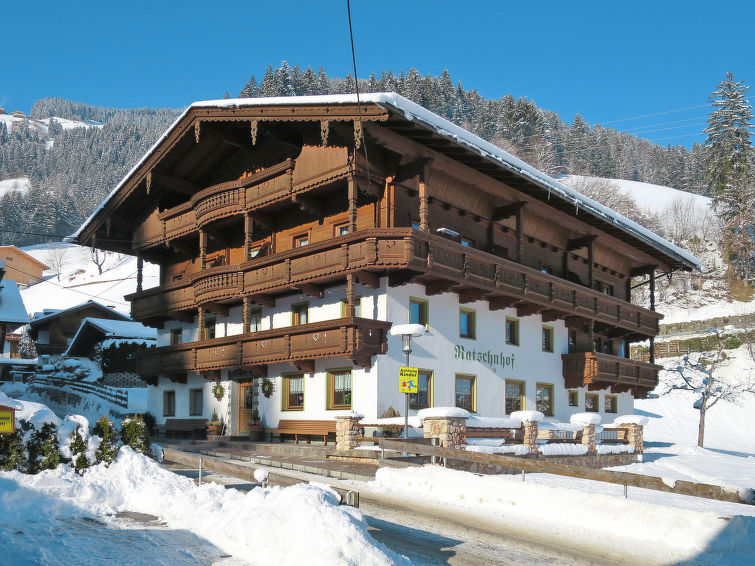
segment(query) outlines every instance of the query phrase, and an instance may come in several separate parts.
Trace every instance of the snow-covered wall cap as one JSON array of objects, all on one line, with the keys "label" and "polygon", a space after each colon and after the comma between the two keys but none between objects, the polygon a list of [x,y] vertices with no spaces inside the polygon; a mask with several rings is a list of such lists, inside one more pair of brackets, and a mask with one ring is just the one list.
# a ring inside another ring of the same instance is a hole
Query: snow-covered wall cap
[{"label": "snow-covered wall cap", "polygon": [[468,419],[470,415],[469,411],[456,407],[433,407],[431,408],[422,409],[418,411],[417,415],[420,419],[435,418],[463,418]]},{"label": "snow-covered wall cap", "polygon": [[[544,187],[554,194],[596,215],[647,242],[657,249],[679,260],[690,267],[699,268],[700,260],[667,240],[616,212],[585,196],[496,146],[396,93],[368,93],[360,95],[360,103],[372,103],[390,107],[401,112],[407,120],[418,122],[434,130],[439,134],[478,153],[483,157],[497,162],[516,174],[523,176]],[[356,94],[334,95],[226,99],[195,102],[183,112],[114,188],[108,196],[90,215],[77,231],[65,240],[75,241],[83,230],[127,181],[152,154],[184,118],[192,108],[236,108],[281,105],[322,105],[357,104]]]},{"label": "snow-covered wall cap", "polygon": [[622,415],[613,420],[615,425],[629,424],[633,424],[645,426],[649,421],[648,417],[641,415]]},{"label": "snow-covered wall cap", "polygon": [[341,418],[361,419],[364,418],[364,415],[360,413],[351,411],[353,412],[351,412],[335,416],[336,419]]},{"label": "snow-covered wall cap", "polygon": [[598,425],[601,421],[601,415],[594,413],[577,413],[570,416],[570,423],[584,426],[591,425]]},{"label": "snow-covered wall cap", "polygon": [[543,413],[538,411],[516,411],[511,413],[511,418],[520,419],[523,423],[532,422],[538,422],[543,421],[545,417]]}]

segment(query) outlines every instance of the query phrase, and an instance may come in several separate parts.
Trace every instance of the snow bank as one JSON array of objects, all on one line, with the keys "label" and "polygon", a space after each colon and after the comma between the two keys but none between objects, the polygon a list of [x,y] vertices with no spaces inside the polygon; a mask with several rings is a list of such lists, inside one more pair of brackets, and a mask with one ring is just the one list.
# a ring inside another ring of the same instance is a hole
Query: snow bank
[{"label": "snow bank", "polygon": [[511,418],[518,419],[523,422],[540,422],[545,418],[543,413],[538,411],[516,411],[511,413]]},{"label": "snow bank", "polygon": [[538,451],[545,456],[577,456],[586,454],[588,448],[586,445],[573,443],[555,443],[551,444],[542,444],[538,446]]},{"label": "snow bank", "polygon": [[517,429],[521,427],[521,419],[518,418],[470,416],[466,423],[468,428],[506,428]]},{"label": "snow bank", "polygon": [[570,423],[578,425],[585,426],[592,424],[597,425],[601,422],[601,418],[599,414],[593,413],[577,413],[570,416]]},{"label": "snow bank", "polygon": [[496,447],[505,445],[505,439],[501,438],[467,438],[467,446],[491,446]]},{"label": "snow bank", "polygon": [[[702,563],[731,564],[750,563],[755,549],[755,517],[737,515],[724,516],[719,512],[699,511],[665,506],[591,492],[588,498],[583,491],[537,484],[530,480],[523,482],[518,476],[484,476],[433,466],[400,469],[380,468],[374,481],[369,484],[372,489],[419,504],[435,504],[471,514],[476,520],[487,519],[496,524],[503,522],[532,536],[543,536],[552,541],[561,537],[570,542],[580,540],[594,547],[610,547],[629,556],[628,562],[639,563],[651,558],[654,562],[673,563],[694,558]],[[708,509],[718,503],[707,501]]]},{"label": "snow bank", "polygon": [[648,417],[640,415],[623,415],[625,416],[620,416],[615,419],[613,424],[616,425],[630,424],[643,425],[641,426],[647,425],[649,421]]},{"label": "snow bank", "polygon": [[[12,472],[0,473],[0,498],[4,503],[0,510],[0,540],[7,540],[29,517],[50,539],[36,542],[37,547],[49,545],[49,553],[60,543],[49,537],[69,527],[60,519],[91,518],[113,522],[108,517],[117,512],[128,511],[155,515],[177,534],[182,530],[190,532],[236,558],[255,564],[325,565],[344,564],[374,565],[410,563],[370,537],[365,520],[357,509],[338,505],[338,493],[325,487],[300,484],[289,487],[257,488],[247,493],[210,483],[197,487],[190,479],[172,474],[153,461],[126,448],[122,448],[116,462],[108,468],[101,465],[91,468],[80,476],[65,466],[33,476]],[[8,563],[48,562],[30,540],[27,544],[10,545],[11,555],[2,557]],[[127,555],[131,544],[125,536],[122,551]],[[26,540],[14,535],[13,542]],[[80,549],[82,556],[86,556],[86,549]]]},{"label": "snow bank", "polygon": [[634,453],[634,446],[629,444],[600,444],[596,446],[597,454],[609,454],[630,453]]},{"label": "snow bank", "polygon": [[463,418],[469,418],[470,414],[467,410],[456,407],[433,407],[431,408],[422,409],[418,411],[417,416],[421,419],[436,417]]}]

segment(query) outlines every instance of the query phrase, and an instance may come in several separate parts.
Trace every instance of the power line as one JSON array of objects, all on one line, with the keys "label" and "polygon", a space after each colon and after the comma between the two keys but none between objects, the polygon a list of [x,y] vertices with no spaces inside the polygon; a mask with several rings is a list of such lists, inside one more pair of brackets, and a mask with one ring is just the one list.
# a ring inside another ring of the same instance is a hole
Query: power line
[{"label": "power line", "polygon": [[708,107],[708,104],[699,105],[676,109],[642,115],[630,117],[614,120],[597,123],[594,125],[602,125],[615,123],[645,118],[662,115],[707,107]]},{"label": "power line", "polygon": [[675,124],[697,120],[704,118],[707,118],[707,116],[703,115],[684,119],[661,123],[647,124],[643,126],[635,127],[624,130],[616,130],[625,133],[631,133],[637,130],[641,130],[645,128]]}]

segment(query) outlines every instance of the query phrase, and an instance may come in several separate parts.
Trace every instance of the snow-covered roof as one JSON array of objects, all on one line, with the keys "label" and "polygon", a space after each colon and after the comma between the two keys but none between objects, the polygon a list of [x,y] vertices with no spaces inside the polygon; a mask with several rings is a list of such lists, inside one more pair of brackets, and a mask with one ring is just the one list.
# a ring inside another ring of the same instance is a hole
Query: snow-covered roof
[{"label": "snow-covered roof", "polygon": [[[392,109],[409,121],[419,124],[501,166],[511,172],[548,190],[550,197],[559,197],[573,204],[577,208],[592,214],[634,236],[689,268],[698,268],[701,260],[649,230],[607,207],[585,196],[489,142],[396,93],[367,93],[360,96],[359,103],[375,104]],[[104,201],[98,206],[81,226],[69,239],[77,240],[84,229],[163,142],[193,108],[238,108],[262,106],[287,105],[315,106],[324,105],[357,104],[356,94],[330,95],[257,98],[226,99],[195,102],[184,111],[115,187]]]},{"label": "snow-covered roof", "polygon": [[41,261],[37,259],[23,250],[13,245],[5,245],[0,247],[0,253],[5,252],[16,254],[36,264],[44,270],[50,269],[50,267]]},{"label": "snow-covered roof", "polygon": [[11,280],[5,280],[0,283],[0,323],[16,323],[20,325],[29,322],[29,318],[16,282]]},{"label": "snow-covered roof", "polygon": [[62,310],[58,310],[35,319],[29,322],[33,326],[37,326],[42,322],[46,322],[50,319],[60,316],[63,314],[89,307],[96,307],[112,313],[120,319],[130,321],[131,318],[115,310],[103,305],[98,302],[93,300],[90,300],[84,303]]},{"label": "snow-covered roof", "polygon": [[113,338],[133,340],[141,343],[156,342],[157,330],[146,326],[138,322],[127,320],[115,320],[89,317],[85,317],[64,355],[77,355],[87,342],[91,345],[93,340],[97,342],[105,338]]}]

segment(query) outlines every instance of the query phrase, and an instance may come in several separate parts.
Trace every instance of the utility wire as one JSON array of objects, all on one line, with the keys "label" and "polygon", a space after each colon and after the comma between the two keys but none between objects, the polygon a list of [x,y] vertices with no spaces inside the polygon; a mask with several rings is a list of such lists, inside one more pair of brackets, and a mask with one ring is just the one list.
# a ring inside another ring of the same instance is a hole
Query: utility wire
[{"label": "utility wire", "polygon": [[594,125],[603,125],[627,121],[645,118],[662,115],[707,107],[710,106],[707,104],[699,105],[676,109],[636,116],[624,118],[608,121],[597,123]]},{"label": "utility wire", "polygon": [[346,0],[351,48],[351,52],[354,71],[354,79],[358,110],[360,129],[360,134],[365,154],[366,166],[368,181],[368,186],[371,186],[371,179],[367,145],[364,133],[359,91],[358,82],[358,77],[354,43],[353,37],[351,11],[350,10],[350,0]]}]

